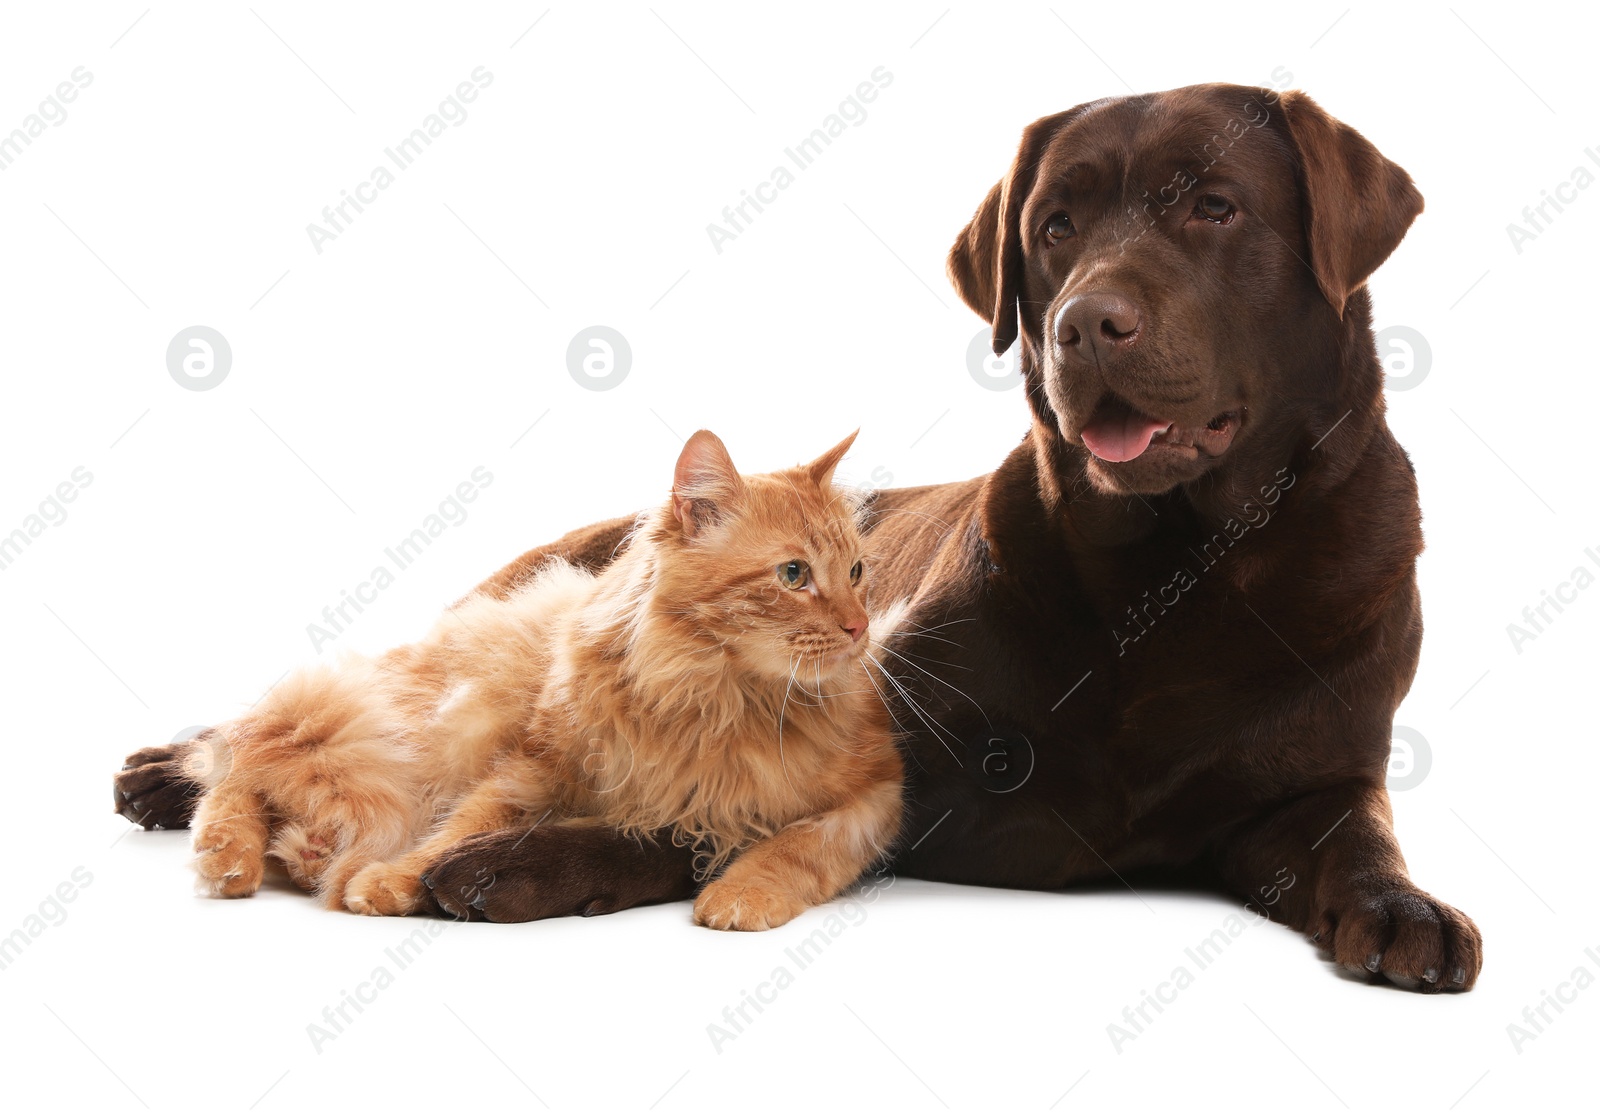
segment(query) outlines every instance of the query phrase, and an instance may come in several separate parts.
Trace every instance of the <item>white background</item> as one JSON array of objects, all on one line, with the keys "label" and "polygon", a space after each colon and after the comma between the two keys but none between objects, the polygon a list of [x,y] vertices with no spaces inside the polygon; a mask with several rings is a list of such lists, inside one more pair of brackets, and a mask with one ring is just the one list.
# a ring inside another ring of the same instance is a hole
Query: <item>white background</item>
[{"label": "white background", "polygon": [[[18,527],[80,465],[94,480],[0,577],[6,651],[6,933],[81,866],[94,880],[0,975],[6,1095],[117,1112],[302,1114],[318,1105],[668,1113],[1105,1113],[1122,1108],[1501,1114],[1577,1091],[1600,1030],[1600,990],[1587,989],[1519,1055],[1505,1029],[1600,947],[1592,860],[1597,588],[1516,651],[1506,628],[1600,549],[1593,496],[1594,256],[1600,189],[1592,186],[1517,254],[1505,229],[1600,147],[1591,23],[1502,5],[1250,7],[706,6],[328,10],[267,0],[260,5],[54,7],[3,16],[0,133],[16,127],[79,65],[93,82],[0,176],[5,393],[0,535]],[[1343,980],[1298,935],[1253,927],[1118,1054],[1106,1031],[1239,907],[1224,898],[1106,888],[1055,896],[896,882],[720,1054],[706,1032],[839,905],[762,936],[695,930],[686,904],[520,927],[452,926],[402,973],[383,954],[418,924],[326,913],[286,889],[235,903],[193,897],[184,833],[136,833],[110,812],[110,774],[126,752],[235,713],[313,649],[306,629],[480,465],[493,485],[330,646],[374,651],[420,634],[439,608],[528,546],[662,498],[680,436],[711,426],[749,471],[808,459],[860,424],[851,478],[911,485],[991,470],[1027,426],[1023,397],[975,384],[965,354],[980,325],[943,280],[943,255],[1033,118],[1101,96],[1214,80],[1265,84],[1278,67],[1416,176],[1428,209],[1373,283],[1378,324],[1420,330],[1433,354],[1426,378],[1390,399],[1392,425],[1418,465],[1428,544],[1421,569],[1428,632],[1418,681],[1398,717],[1432,746],[1427,775],[1394,798],[1397,828],[1418,883],[1474,915],[1486,937],[1486,968],[1475,993],[1433,999]],[[305,230],[480,65],[494,78],[454,126],[319,255]],[[881,65],[894,77],[868,111],[719,255],[705,229]],[[634,364],[620,387],[596,393],[567,374],[569,340],[597,322],[627,335]],[[227,336],[234,364],[221,386],[195,393],[167,373],[168,342],[197,323]],[[385,964],[395,981],[318,1055],[306,1027]]]}]

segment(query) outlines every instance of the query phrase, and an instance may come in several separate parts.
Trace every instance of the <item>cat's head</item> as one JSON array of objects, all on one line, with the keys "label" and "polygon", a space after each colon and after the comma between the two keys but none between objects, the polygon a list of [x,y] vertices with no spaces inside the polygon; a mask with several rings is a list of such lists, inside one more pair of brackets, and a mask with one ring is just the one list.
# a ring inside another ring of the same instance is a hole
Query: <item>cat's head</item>
[{"label": "cat's head", "polygon": [[855,439],[854,433],[811,463],[773,473],[743,476],[736,469],[722,441],[704,429],[689,438],[677,462],[669,505],[655,521],[660,557],[654,600],[658,608],[675,612],[715,641],[743,668],[771,679],[820,684],[849,670],[869,647],[863,546],[858,526],[859,501],[832,483],[834,470]]}]

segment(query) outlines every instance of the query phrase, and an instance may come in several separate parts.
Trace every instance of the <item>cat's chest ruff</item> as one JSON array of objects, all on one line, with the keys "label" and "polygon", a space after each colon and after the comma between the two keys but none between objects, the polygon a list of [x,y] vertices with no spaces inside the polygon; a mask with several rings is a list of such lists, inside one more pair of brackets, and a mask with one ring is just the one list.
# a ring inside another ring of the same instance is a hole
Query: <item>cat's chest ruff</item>
[{"label": "cat's chest ruff", "polygon": [[821,769],[829,751],[840,750],[837,722],[808,712],[782,711],[751,710],[745,717],[731,719],[689,714],[668,720],[646,720],[629,735],[628,747],[640,755],[679,768],[690,776],[712,770],[761,776],[786,768],[792,774],[797,766],[808,772]]},{"label": "cat's chest ruff", "polygon": [[733,719],[725,713],[675,712],[668,718],[646,718],[587,732],[587,769],[611,775],[615,795],[670,815],[691,804],[725,818],[719,823],[726,828],[738,820],[770,819],[810,811],[813,804],[831,796],[830,773],[845,746],[833,720],[804,709],[784,711],[781,706],[771,712],[752,707]]}]

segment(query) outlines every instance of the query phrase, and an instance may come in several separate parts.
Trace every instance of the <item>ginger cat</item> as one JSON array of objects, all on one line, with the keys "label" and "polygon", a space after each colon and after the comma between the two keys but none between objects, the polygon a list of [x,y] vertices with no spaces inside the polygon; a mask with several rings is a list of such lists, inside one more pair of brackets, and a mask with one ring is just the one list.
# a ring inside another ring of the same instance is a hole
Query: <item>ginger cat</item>
[{"label": "ginger cat", "polygon": [[767,475],[740,476],[718,437],[700,430],[678,458],[670,501],[641,517],[623,554],[597,575],[555,560],[506,600],[475,595],[447,611],[426,639],[383,656],[301,670],[241,718],[201,736],[191,769],[208,790],[194,816],[196,869],[211,893],[231,898],[256,892],[267,857],[281,861],[297,884],[357,913],[399,915],[424,907],[423,872],[460,839],[507,826],[589,817],[640,834],[665,828],[703,854],[706,873],[722,869],[695,901],[695,922],[718,929],[771,929],[841,892],[886,851],[900,828],[903,771],[872,665],[856,504],[831,479],[854,434],[810,464]]}]

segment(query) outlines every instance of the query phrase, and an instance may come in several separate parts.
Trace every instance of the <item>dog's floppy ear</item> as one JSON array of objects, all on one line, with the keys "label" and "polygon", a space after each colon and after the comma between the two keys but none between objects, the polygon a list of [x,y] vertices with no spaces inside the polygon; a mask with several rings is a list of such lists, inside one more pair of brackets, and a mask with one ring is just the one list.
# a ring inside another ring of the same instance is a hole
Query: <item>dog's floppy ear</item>
[{"label": "dog's floppy ear", "polygon": [[1294,90],[1283,94],[1280,102],[1288,132],[1298,154],[1301,167],[1304,229],[1312,268],[1322,292],[1341,317],[1346,301],[1391,254],[1423,207],[1423,199],[1407,172],[1386,158],[1357,131],[1330,116],[1306,94]]},{"label": "dog's floppy ear", "polygon": [[1060,128],[1080,111],[1075,109],[1037,120],[1025,130],[1010,171],[988,193],[973,218],[960,233],[947,258],[947,272],[957,294],[993,327],[993,350],[997,355],[1006,352],[1018,335],[1018,301],[1022,291],[1023,255],[1020,222],[1023,207],[1032,188],[1044,149]]}]

